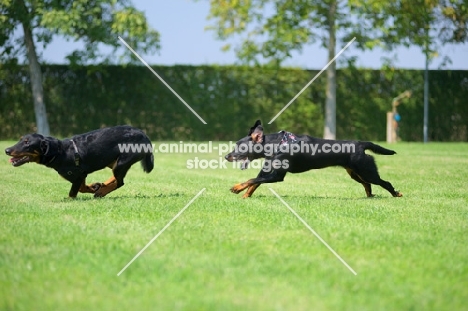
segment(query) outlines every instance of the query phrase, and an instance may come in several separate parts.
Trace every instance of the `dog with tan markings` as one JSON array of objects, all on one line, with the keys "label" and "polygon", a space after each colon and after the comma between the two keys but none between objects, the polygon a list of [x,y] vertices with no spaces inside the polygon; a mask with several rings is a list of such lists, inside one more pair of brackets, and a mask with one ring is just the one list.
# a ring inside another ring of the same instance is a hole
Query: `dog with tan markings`
[{"label": "dog with tan markings", "polygon": [[[84,193],[92,193],[96,197],[103,197],[124,185],[124,178],[132,165],[140,161],[145,172],[150,173],[154,166],[154,159],[152,151],[147,149],[131,150],[122,151],[121,145],[130,144],[152,146],[151,141],[144,132],[139,129],[125,125],[103,128],[62,140],[37,134],[28,134],[22,137],[18,143],[11,147],[5,149],[5,153],[11,157],[10,162],[15,168],[29,162],[34,162],[56,170],[62,177],[72,183],[68,197],[75,198],[79,192]],[[86,184],[87,175],[107,167],[112,169],[113,175],[106,182]]]}]

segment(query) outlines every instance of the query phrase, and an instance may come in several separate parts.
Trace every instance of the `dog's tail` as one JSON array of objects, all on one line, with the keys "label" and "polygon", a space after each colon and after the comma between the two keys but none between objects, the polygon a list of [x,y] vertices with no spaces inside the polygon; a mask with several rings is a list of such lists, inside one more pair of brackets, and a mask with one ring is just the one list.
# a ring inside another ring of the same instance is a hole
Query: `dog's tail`
[{"label": "dog's tail", "polygon": [[149,173],[153,170],[154,166],[154,158],[153,153],[150,153],[146,154],[144,159],[141,160],[141,164],[144,171],[144,172]]},{"label": "dog's tail", "polygon": [[363,149],[366,150],[370,150],[375,153],[377,154],[384,155],[392,155],[396,154],[396,152],[392,150],[387,149],[380,146],[371,142],[362,142]]}]

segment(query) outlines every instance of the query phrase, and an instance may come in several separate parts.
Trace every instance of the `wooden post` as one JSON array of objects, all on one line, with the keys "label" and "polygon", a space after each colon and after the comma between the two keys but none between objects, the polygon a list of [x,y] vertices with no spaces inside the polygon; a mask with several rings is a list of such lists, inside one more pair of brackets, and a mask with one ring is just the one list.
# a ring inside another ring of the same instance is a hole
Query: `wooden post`
[{"label": "wooden post", "polygon": [[392,104],[392,110],[391,112],[387,112],[387,129],[386,133],[388,143],[396,143],[399,139],[397,135],[398,120],[394,119],[398,114],[397,110],[397,106],[400,104],[402,99],[411,97],[412,93],[411,91],[407,90],[399,95],[395,98],[393,99]]},{"label": "wooden post", "polygon": [[387,112],[387,132],[386,130],[387,136],[386,134],[387,139],[387,143],[394,143],[396,140],[396,133],[393,124],[394,121],[393,116],[393,112]]}]

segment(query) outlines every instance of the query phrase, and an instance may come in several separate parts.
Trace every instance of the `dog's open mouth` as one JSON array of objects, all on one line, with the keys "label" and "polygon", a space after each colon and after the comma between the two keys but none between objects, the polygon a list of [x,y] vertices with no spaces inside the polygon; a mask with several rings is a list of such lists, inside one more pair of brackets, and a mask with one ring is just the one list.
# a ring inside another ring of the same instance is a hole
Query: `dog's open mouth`
[{"label": "dog's open mouth", "polygon": [[19,157],[14,157],[10,158],[9,162],[15,167],[20,166],[26,163],[30,162],[30,157],[26,155],[27,156]]}]

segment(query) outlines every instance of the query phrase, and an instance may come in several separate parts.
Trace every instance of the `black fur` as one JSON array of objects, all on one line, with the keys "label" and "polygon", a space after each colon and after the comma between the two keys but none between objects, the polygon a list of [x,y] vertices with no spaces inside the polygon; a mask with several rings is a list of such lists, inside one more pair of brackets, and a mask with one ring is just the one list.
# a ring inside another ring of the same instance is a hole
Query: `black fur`
[{"label": "black fur", "polygon": [[[332,166],[340,166],[346,169],[351,178],[363,185],[368,197],[373,197],[371,184],[378,185],[389,191],[392,196],[397,197],[402,196],[389,182],[381,179],[374,160],[372,156],[366,154],[364,150],[370,150],[376,154],[387,155],[392,155],[397,152],[382,147],[371,142],[329,140],[311,137],[306,135],[295,135],[284,131],[272,134],[264,134],[259,119],[250,130],[248,135],[237,142],[235,150],[225,156],[227,161],[242,161],[242,168],[246,168],[250,161],[261,158],[265,158],[264,166],[257,177],[231,187],[231,192],[236,193],[247,190],[243,197],[250,197],[260,184],[282,182],[287,173],[301,173],[313,169],[320,169]],[[308,152],[292,152],[292,148],[303,145],[316,146],[314,154],[311,147]],[[327,146],[350,146],[347,151],[344,147],[338,152],[324,152],[331,151]],[[291,148],[283,152],[282,147]]]},{"label": "black fur", "polygon": [[[62,177],[71,182],[72,186],[69,193],[69,197],[76,197],[78,192],[93,193],[95,197],[102,197],[124,185],[124,178],[132,165],[140,161],[145,172],[150,173],[154,166],[154,160],[152,150],[147,149],[140,152],[121,152],[118,144],[130,144],[152,146],[150,139],[140,130],[129,126],[124,125],[100,129],[74,136],[69,139],[60,140],[52,137],[45,137],[39,134],[28,134],[22,137],[16,145],[5,149],[6,154],[12,157],[10,161],[14,167],[30,162],[35,162],[56,170]],[[106,167],[111,168],[114,176],[104,183],[85,184],[86,175]]]}]

